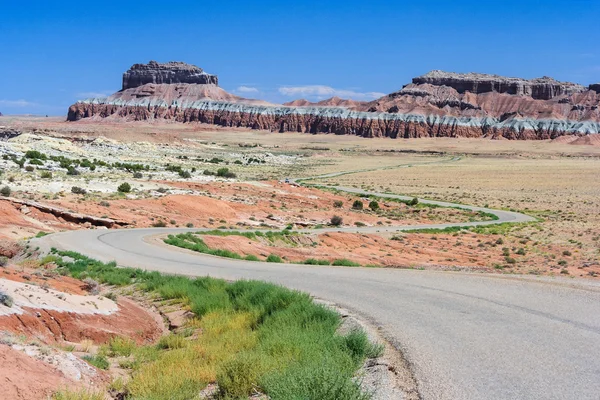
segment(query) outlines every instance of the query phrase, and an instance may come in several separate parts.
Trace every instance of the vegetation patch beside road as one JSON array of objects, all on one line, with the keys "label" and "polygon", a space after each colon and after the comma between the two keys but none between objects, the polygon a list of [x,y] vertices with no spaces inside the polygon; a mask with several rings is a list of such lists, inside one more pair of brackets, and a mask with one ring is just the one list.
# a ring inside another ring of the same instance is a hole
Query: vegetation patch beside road
[{"label": "vegetation patch beside road", "polygon": [[[104,284],[132,288],[148,293],[161,301],[179,303],[195,315],[182,329],[163,337],[157,345],[139,346],[125,339],[115,338],[88,361],[102,368],[117,360],[121,367],[130,370],[130,379],[113,381],[112,389],[124,398],[152,400],[164,399],[183,400],[197,397],[200,391],[215,382],[218,388],[215,396],[222,399],[239,399],[263,393],[273,399],[312,399],[316,400],[369,399],[369,394],[362,391],[355,376],[365,359],[379,356],[382,350],[380,346],[371,344],[362,330],[353,330],[344,336],[337,333],[341,320],[337,313],[313,302],[310,295],[259,281],[239,281],[232,283],[207,277],[193,279],[130,268],[117,268],[116,263],[103,263],[74,252],[51,249],[56,258],[57,272],[80,279],[90,278]],[[69,398],[64,392],[60,398]]]}]

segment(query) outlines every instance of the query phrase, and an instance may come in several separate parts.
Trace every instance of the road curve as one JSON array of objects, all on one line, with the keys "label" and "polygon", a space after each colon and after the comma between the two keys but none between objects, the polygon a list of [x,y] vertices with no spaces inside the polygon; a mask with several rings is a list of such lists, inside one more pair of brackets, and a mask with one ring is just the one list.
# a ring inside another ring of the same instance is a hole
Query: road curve
[{"label": "road curve", "polygon": [[37,240],[39,244],[78,251],[92,257],[107,261],[115,260],[120,265],[194,276],[212,276],[227,279],[258,279],[285,285],[337,303],[358,313],[381,327],[383,334],[401,350],[411,365],[422,399],[599,399],[600,388],[600,286],[592,282],[571,280],[518,277],[495,275],[390,269],[329,267],[251,262],[218,258],[160,245],[148,236],[195,230],[150,228],[139,229],[72,231],[50,235]]},{"label": "road curve", "polygon": [[[252,262],[219,258],[166,246],[157,238],[161,235],[202,230],[149,228],[145,229],[96,230],[63,232],[33,240],[42,248],[53,247],[77,251],[104,261],[116,261],[119,265],[193,276],[212,276],[227,279],[259,279],[305,291],[354,311],[381,327],[382,333],[402,352],[411,366],[422,399],[600,399],[600,284],[582,280],[374,268],[350,268]],[[370,232],[404,230],[419,228],[476,225],[532,221],[530,217],[518,213],[467,206],[458,207],[495,213],[499,220],[482,222],[394,227],[332,228],[326,229]],[[422,200],[420,201],[443,206],[459,206],[451,203]],[[363,195],[363,191],[351,188],[335,188]],[[369,193],[404,200],[405,196]]]}]

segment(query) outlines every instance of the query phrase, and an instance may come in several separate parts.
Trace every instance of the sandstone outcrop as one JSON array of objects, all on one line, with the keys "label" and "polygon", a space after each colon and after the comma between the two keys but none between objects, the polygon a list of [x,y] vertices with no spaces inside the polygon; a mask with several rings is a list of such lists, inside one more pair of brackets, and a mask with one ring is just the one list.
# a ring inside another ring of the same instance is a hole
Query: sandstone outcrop
[{"label": "sandstone outcrop", "polygon": [[411,138],[416,137],[502,137],[510,139],[552,139],[565,135],[579,136],[600,133],[600,94],[589,87],[557,81],[547,77],[530,80],[479,74],[458,74],[433,71],[418,78],[398,91],[371,102],[357,102],[334,97],[317,103],[300,100],[281,105],[240,98],[226,92],[214,84],[196,83],[148,83],[124,90],[106,98],[84,100],[70,106],[67,119],[73,121],[85,118],[107,118],[123,120],[172,120],[180,122],[198,122],[233,127],[242,127],[282,132],[290,131],[297,132],[347,134],[371,137]]},{"label": "sandstone outcrop", "polygon": [[526,80],[521,78],[514,78],[488,74],[470,73],[463,74],[434,70],[426,74],[412,79],[413,84],[429,84],[437,86],[447,86],[453,88],[459,93],[470,92],[476,94],[491,92],[505,93],[520,96],[529,96],[535,99],[547,100],[564,95],[570,95],[574,93],[585,91],[584,86],[568,82],[560,82],[552,78],[546,76],[530,80]]},{"label": "sandstone outcrop", "polygon": [[589,85],[589,90],[594,91],[598,93],[600,93],[600,83],[596,83],[598,84],[593,84]]},{"label": "sandstone outcrop", "polygon": [[155,61],[151,61],[147,64],[135,64],[127,71],[123,75],[122,86],[122,90],[134,88],[150,83],[155,84],[205,84],[218,85],[218,77],[207,73],[197,66],[181,62],[177,62],[159,63]]}]

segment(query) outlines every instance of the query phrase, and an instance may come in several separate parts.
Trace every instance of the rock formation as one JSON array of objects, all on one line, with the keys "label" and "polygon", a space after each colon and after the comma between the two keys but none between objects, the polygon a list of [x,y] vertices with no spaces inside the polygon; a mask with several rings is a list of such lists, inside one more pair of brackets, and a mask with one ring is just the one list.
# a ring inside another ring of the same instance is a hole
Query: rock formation
[{"label": "rock formation", "polygon": [[598,84],[593,84],[589,85],[589,90],[594,91],[597,93],[600,93],[600,83],[596,83]]},{"label": "rock formation", "polygon": [[505,93],[520,96],[529,96],[535,99],[547,100],[564,95],[570,95],[574,93],[585,91],[585,88],[581,85],[568,82],[560,82],[546,76],[530,80],[518,78],[503,77],[496,75],[473,73],[469,73],[463,74],[434,70],[426,74],[412,79],[413,85],[430,84],[436,86],[447,86],[453,88],[459,93],[470,92],[476,94],[491,92]]},{"label": "rock formation", "polygon": [[196,66],[181,62],[170,62],[162,64],[155,61],[151,61],[147,64],[135,64],[127,71],[123,75],[122,90],[138,87],[149,83],[158,84],[207,84],[218,85],[218,79],[216,75],[211,75],[205,72],[200,68]]},{"label": "rock formation", "polygon": [[[334,98],[315,103],[299,100],[282,105],[275,105],[255,100],[244,99],[225,92],[214,83],[165,82],[167,74],[152,74],[152,82],[133,87],[144,80],[129,80],[131,70],[145,69],[134,66],[127,74],[126,89],[106,98],[84,100],[70,106],[67,119],[73,121],[85,118],[107,118],[127,120],[147,120],[164,119],[182,122],[199,122],[234,127],[243,127],[281,132],[292,131],[296,132],[349,134],[367,137],[502,137],[510,139],[551,139],[565,135],[581,136],[600,132],[600,95],[591,84],[589,89],[577,84],[560,82],[548,77],[530,80],[479,74],[458,74],[435,71],[414,79],[412,83],[393,93],[371,102],[357,102]],[[151,63],[153,71],[175,63],[161,64]],[[203,71],[199,68],[186,65],[184,70]]]}]

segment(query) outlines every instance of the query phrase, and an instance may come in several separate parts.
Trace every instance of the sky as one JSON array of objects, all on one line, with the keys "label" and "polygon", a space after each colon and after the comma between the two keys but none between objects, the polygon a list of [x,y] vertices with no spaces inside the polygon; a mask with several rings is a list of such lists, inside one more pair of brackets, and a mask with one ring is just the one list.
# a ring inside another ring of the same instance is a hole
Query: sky
[{"label": "sky", "polygon": [[237,95],[280,103],[300,98],[319,100],[334,96],[359,100],[370,100],[399,89],[414,77],[435,69],[457,72],[478,72],[532,78],[543,76],[585,84],[600,82],[600,0],[409,1],[350,0],[308,1],[123,1],[79,2],[44,0],[18,1],[0,0],[0,113],[66,115],[68,106],[79,99],[109,95],[121,88],[122,73],[135,63],[181,61],[194,64],[219,77],[219,86]]}]

